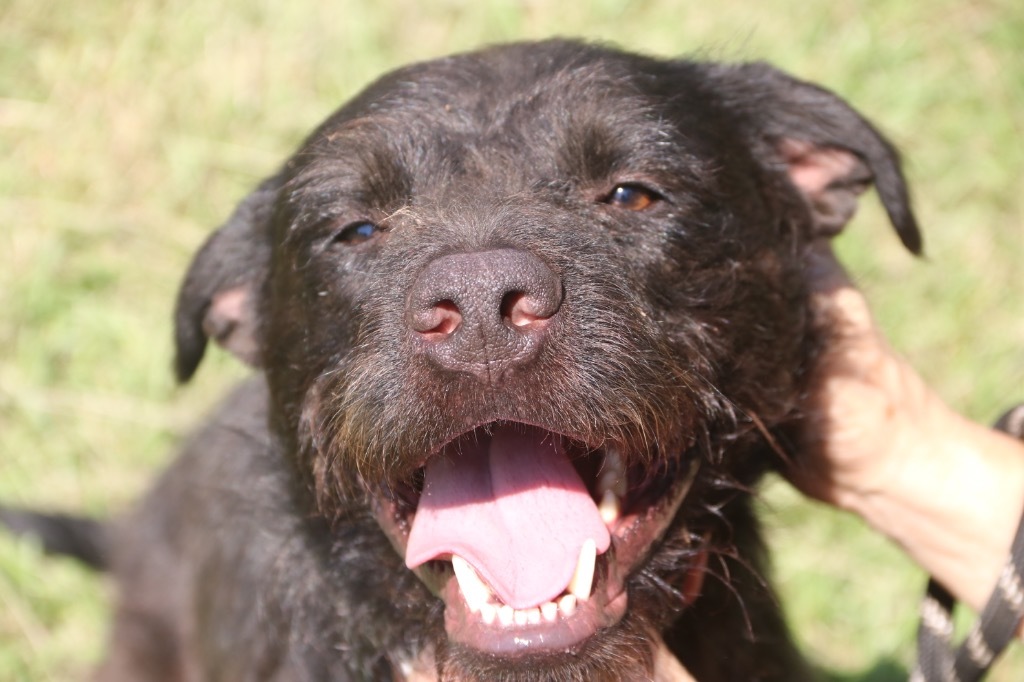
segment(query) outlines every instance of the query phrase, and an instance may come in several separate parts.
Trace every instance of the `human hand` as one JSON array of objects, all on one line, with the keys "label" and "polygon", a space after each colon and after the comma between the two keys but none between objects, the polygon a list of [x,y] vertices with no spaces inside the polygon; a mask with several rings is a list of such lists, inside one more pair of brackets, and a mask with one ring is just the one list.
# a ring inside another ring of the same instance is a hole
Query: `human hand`
[{"label": "human hand", "polygon": [[865,298],[852,284],[825,242],[806,255],[811,280],[812,322],[821,332],[822,346],[811,370],[803,402],[798,447],[786,475],[804,494],[855,513],[896,543],[959,599],[977,610],[985,603],[1006,560],[1024,502],[1024,444],[965,418],[948,407],[907,362],[892,350],[875,323]]},{"label": "human hand", "polygon": [[791,481],[808,496],[849,509],[856,499],[895,484],[913,467],[930,433],[929,422],[945,409],[913,368],[892,349],[877,326],[863,294],[854,286],[834,255],[829,244],[824,241],[814,246],[806,256],[811,285],[812,323],[819,331],[823,342],[810,374],[803,400],[799,450],[787,475]]}]

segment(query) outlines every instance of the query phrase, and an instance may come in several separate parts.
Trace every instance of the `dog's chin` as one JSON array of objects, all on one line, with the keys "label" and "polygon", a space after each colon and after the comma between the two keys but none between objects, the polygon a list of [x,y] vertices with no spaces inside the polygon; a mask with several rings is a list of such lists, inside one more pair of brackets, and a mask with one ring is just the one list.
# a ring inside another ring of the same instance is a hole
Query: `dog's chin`
[{"label": "dog's chin", "polygon": [[[473,680],[506,680],[510,682],[538,682],[542,680],[639,682],[662,678],[656,676],[659,637],[653,633],[645,619],[630,612],[615,626],[602,630],[571,649],[553,652],[541,651],[514,657],[498,656],[448,641],[441,644],[434,665],[435,675],[424,678],[446,682],[461,682]],[[685,677],[667,677],[681,682]]]},{"label": "dog's chin", "polygon": [[[535,669],[539,662],[589,650],[620,631],[630,612],[629,580],[640,570],[672,522],[697,473],[697,459],[668,458],[658,453],[623,453],[612,447],[594,447],[541,427],[505,421],[493,421],[463,433],[429,455],[412,479],[373,496],[376,518],[398,552],[429,590],[444,602],[444,622],[449,648],[463,659],[479,657],[508,666],[526,662]],[[698,550],[681,590],[684,601],[698,591],[705,570]],[[492,512],[507,523],[491,533],[487,518]],[[561,563],[543,555],[547,546],[561,556]],[[506,462],[480,465],[481,460],[506,457]],[[529,541],[520,542],[516,534],[530,534]],[[569,575],[567,582],[550,574]],[[533,447],[541,452],[519,452]],[[526,500],[508,500],[522,494]],[[476,484],[487,490],[471,490]]]}]

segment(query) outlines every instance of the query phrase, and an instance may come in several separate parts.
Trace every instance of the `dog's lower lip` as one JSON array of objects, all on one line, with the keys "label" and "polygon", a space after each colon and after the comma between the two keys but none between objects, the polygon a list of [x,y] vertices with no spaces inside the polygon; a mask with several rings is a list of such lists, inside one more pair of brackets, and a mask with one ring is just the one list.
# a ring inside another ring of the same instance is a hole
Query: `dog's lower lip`
[{"label": "dog's lower lip", "polygon": [[625,615],[629,598],[621,585],[610,593],[595,593],[587,600],[576,605],[571,615],[560,614],[551,622],[514,622],[510,624],[484,622],[480,614],[469,609],[461,594],[456,580],[450,579],[439,594],[445,603],[445,626],[448,636],[454,643],[491,654],[505,656],[528,655],[570,649],[588,639],[603,628],[614,626]]}]

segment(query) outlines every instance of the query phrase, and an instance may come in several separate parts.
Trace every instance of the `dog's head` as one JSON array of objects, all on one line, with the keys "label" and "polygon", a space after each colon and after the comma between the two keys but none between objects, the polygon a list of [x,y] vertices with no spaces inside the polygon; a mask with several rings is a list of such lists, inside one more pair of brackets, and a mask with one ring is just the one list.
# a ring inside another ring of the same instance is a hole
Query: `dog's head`
[{"label": "dog's head", "polygon": [[442,666],[512,668],[525,659],[548,666],[579,665],[579,652],[614,651],[617,640],[662,624],[697,595],[707,556],[730,543],[723,504],[765,468],[764,434],[791,416],[814,339],[809,328],[803,254],[812,242],[836,234],[854,213],[857,196],[873,182],[903,243],[915,253],[921,247],[895,151],[870,125],[834,95],[761,64],[725,65],[652,59],[567,41],[502,47],[408,67],[383,77],[324,123],[278,173],[255,191],[198,254],[179,296],[177,373],[183,381],[194,372],[210,335],[268,374],[275,424],[317,512],[336,519],[369,506],[405,562],[443,603]]}]

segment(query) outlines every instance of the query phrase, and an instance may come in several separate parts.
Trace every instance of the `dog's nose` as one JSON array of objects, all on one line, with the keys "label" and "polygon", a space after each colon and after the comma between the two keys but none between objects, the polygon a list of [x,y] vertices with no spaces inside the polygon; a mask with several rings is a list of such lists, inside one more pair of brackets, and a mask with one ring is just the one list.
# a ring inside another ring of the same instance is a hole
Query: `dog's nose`
[{"label": "dog's nose", "polygon": [[562,304],[563,290],[561,281],[552,269],[537,257],[527,252],[513,249],[497,249],[487,251],[446,255],[431,262],[418,276],[410,292],[407,309],[407,322],[423,350],[444,368],[460,371],[468,371],[492,379],[510,366],[524,363],[536,355]]}]

